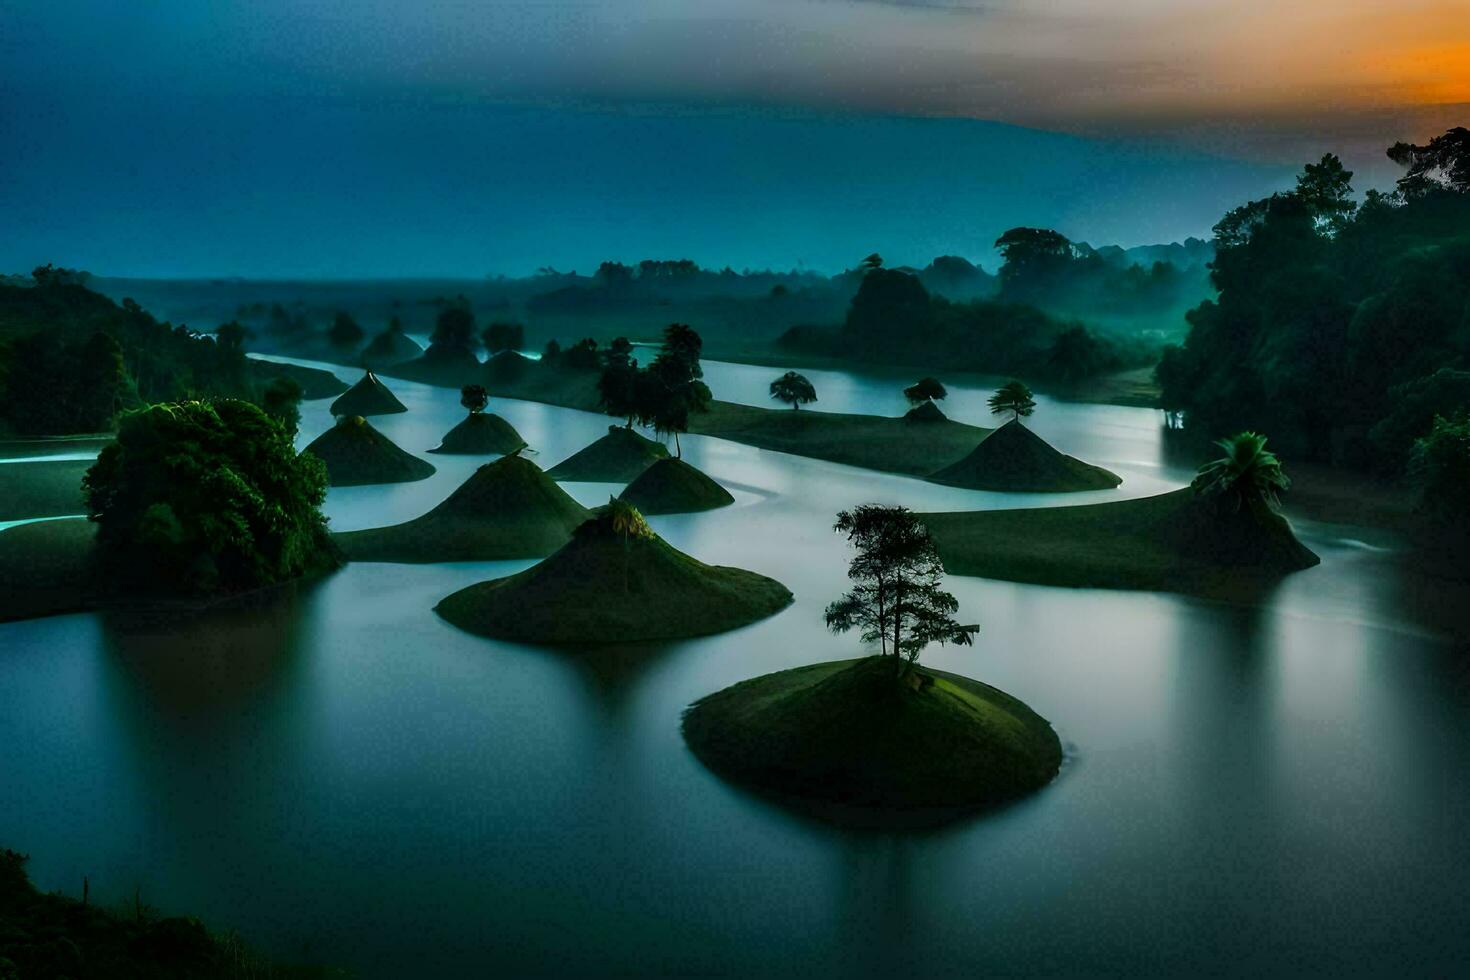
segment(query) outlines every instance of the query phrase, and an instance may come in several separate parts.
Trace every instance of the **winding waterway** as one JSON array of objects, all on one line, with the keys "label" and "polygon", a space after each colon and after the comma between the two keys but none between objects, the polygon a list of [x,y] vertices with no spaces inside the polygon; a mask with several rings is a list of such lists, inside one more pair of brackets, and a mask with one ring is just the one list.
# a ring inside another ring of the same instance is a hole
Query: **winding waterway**
[{"label": "winding waterway", "polygon": [[[978,677],[1020,697],[1054,723],[1070,753],[1060,778],[1040,794],[999,812],[915,835],[844,830],[784,811],[713,777],[682,746],[679,713],[698,696],[769,670],[856,655],[854,640],[825,632],[821,609],[844,590],[847,550],[829,526],[837,509],[872,500],[938,510],[1069,504],[1149,494],[1185,484],[1191,473],[1165,459],[1156,412],[1043,400],[1031,425],[1064,450],[1124,476],[1120,490],[1062,497],[971,492],[691,436],[684,456],[732,489],[737,505],[705,514],[653,518],[660,534],[700,559],[769,573],[793,589],[796,604],[773,618],[734,633],[664,646],[578,654],[490,641],[456,631],[431,611],[442,595],[530,562],[352,566],[296,595],[163,628],[79,615],[0,625],[0,844],[28,851],[39,886],[131,899],[231,926],[270,951],[344,965],[367,977],[644,973],[925,975],[944,972],[1451,973],[1470,955],[1470,778],[1470,656],[1433,626],[1381,534],[1298,522],[1323,565],[1287,579],[1257,606],[1226,605],[1172,595],[1059,589],[950,577],[965,618],[983,624],[975,649],[932,648],[933,666]],[[417,484],[332,489],[326,509],[339,530],[405,521],[441,501],[481,460],[428,455],[439,473]],[[609,420],[552,406],[493,400],[549,466],[599,436]],[[462,416],[457,392],[388,380],[410,412],[372,421],[405,449],[422,453]],[[812,370],[822,409],[896,414],[904,408],[893,380]],[[764,405],[772,369],[706,363],[706,379],[719,398]],[[987,425],[983,390],[954,386],[945,411]],[[331,423],[323,399],[303,406],[302,445]],[[602,502],[616,486],[567,484],[584,503]]]}]

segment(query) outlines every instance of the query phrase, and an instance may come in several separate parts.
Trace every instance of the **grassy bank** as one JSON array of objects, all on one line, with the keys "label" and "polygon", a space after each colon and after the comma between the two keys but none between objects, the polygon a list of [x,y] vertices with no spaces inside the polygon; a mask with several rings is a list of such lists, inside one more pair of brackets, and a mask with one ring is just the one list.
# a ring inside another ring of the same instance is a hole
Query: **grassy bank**
[{"label": "grassy bank", "polygon": [[38,617],[82,610],[92,604],[91,557],[97,525],[87,520],[74,518],[26,524],[0,531],[0,622]]},{"label": "grassy bank", "polygon": [[93,460],[43,460],[30,462],[19,462],[0,465],[0,522],[82,514],[87,510],[81,487],[82,477],[93,464]]},{"label": "grassy bank", "polygon": [[932,533],[948,573],[1057,586],[1155,590],[1213,594],[1246,588],[1317,563],[1317,557],[1298,543],[1283,517],[1242,510],[1239,514],[1205,512],[1189,488],[1153,497],[1074,507],[920,514]]},{"label": "grassy bank", "polygon": [[870,657],[785,670],[746,681],[699,700],[684,714],[683,735],[699,760],[721,775],[778,797],[839,808],[828,813],[838,818],[928,817],[938,819],[1011,800],[1039,789],[1057,775],[1062,756],[1059,740],[1049,724],[1019,700],[981,682],[951,674],[920,669],[900,682],[891,658]]}]

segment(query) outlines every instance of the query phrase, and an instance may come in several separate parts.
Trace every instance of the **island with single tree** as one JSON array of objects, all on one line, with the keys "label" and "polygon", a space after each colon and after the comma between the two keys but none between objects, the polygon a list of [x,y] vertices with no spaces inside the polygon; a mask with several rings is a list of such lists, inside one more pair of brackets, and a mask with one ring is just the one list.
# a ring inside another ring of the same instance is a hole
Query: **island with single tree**
[{"label": "island with single tree", "polygon": [[943,568],[924,524],[906,508],[866,505],[840,513],[835,526],[858,550],[848,570],[855,587],[827,608],[826,623],[836,632],[858,629],[864,642],[878,645],[879,653],[866,658],[799,667],[748,680],[696,701],[685,713],[682,732],[692,752],[716,773],[776,798],[843,821],[937,822],[1033,793],[1056,777],[1062,758],[1060,741],[1049,724],[1019,700],[979,681],[919,666],[919,653],[932,642],[971,644],[979,628],[956,621],[957,601],[940,587]]},{"label": "island with single tree", "polygon": [[466,417],[445,434],[440,446],[429,451],[439,454],[485,455],[506,455],[526,448],[526,442],[509,422],[497,414],[487,412],[488,395],[483,385],[472,384],[461,387],[461,405],[469,411]]},{"label": "island with single tree", "polygon": [[1074,507],[922,514],[949,573],[1060,586],[1155,590],[1214,594],[1314,566],[1321,560],[1298,540],[1278,506],[1276,491],[1290,486],[1277,457],[1265,448],[1265,438],[1255,433],[1243,433],[1219,443],[1225,455],[1204,465],[1193,486],[1153,497]]},{"label": "island with single tree", "polygon": [[567,494],[534,463],[514,453],[478,468],[469,479],[429,512],[403,524],[334,534],[334,539],[351,560],[413,563],[499,560],[547,556],[570,541],[574,530],[591,516],[588,511]]},{"label": "island with single tree", "polygon": [[447,621],[467,631],[499,639],[540,644],[585,646],[675,640],[727,631],[771,616],[792,603],[791,591],[773,579],[741,568],[707,565],[669,545],[653,531],[635,507],[616,498],[576,529],[570,542],[542,562],[518,574],[473,585],[441,600],[435,610]]},{"label": "island with single tree", "polygon": [[362,416],[340,415],[332,426],[306,447],[304,451],[317,457],[325,464],[331,486],[350,486],[419,481],[436,473],[433,465],[403,450]]}]

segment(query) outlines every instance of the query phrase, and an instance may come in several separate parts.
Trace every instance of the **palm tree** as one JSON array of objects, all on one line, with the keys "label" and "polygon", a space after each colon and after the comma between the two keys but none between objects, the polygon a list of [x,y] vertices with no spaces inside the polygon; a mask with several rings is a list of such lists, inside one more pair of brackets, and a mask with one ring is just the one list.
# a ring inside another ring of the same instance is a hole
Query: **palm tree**
[{"label": "palm tree", "polygon": [[650,539],[654,537],[654,533],[639,510],[629,502],[616,497],[611,497],[606,510],[609,525],[614,534],[622,538],[625,556],[624,575],[624,592],[627,593],[630,542],[632,538]]},{"label": "palm tree", "polygon": [[1022,382],[1013,380],[1004,385],[995,392],[987,402],[993,414],[1013,413],[1013,420],[1018,421],[1022,417],[1031,415],[1036,406],[1031,390]]},{"label": "palm tree", "polygon": [[799,410],[801,404],[806,404],[818,400],[813,384],[805,376],[793,371],[789,371],[769,384],[770,397],[790,404],[794,410]]},{"label": "palm tree", "polygon": [[1274,510],[1279,506],[1277,491],[1287,490],[1291,484],[1275,454],[1265,448],[1267,438],[1262,434],[1246,431],[1217,441],[1216,445],[1224,451],[1224,455],[1201,466],[1192,486],[1198,496],[1232,497],[1236,511],[1244,504],[1260,502]]}]

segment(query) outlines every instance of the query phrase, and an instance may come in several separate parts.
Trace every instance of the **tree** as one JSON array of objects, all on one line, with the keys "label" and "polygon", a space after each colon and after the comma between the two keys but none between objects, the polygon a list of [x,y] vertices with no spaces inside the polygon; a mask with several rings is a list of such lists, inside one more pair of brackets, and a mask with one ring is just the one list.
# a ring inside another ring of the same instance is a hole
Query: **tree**
[{"label": "tree", "polygon": [[884,261],[881,255],[875,252],[868,255],[861,261],[860,266],[864,273],[870,272],[883,268]]},{"label": "tree", "polygon": [[1215,442],[1225,455],[1201,465],[1192,486],[1196,495],[1230,501],[1236,511],[1245,506],[1262,503],[1274,510],[1279,504],[1276,491],[1289,489],[1291,483],[1275,454],[1265,448],[1267,437],[1256,432],[1243,432]]},{"label": "tree", "polygon": [[1460,193],[1470,192],[1470,129],[1456,126],[1422,146],[1399,141],[1387,150],[1388,157],[1396,163],[1406,167],[1408,172],[1398,182],[1399,189],[1407,196],[1420,196],[1437,187]]},{"label": "tree", "polygon": [[688,325],[675,323],[666,327],[660,352],[646,371],[641,372],[638,399],[639,411],[661,435],[674,435],[677,456],[683,456],[678,435],[688,431],[688,420],[691,412],[706,412],[712,397],[710,390],[700,379],[703,373],[699,358],[702,351],[702,340],[699,334]]},{"label": "tree", "polygon": [[1003,261],[999,276],[1002,294],[1018,297],[1036,296],[1048,287],[1076,258],[1076,250],[1070,240],[1058,232],[1048,229],[1019,227],[1008,230],[995,241],[994,246],[1001,254]]},{"label": "tree", "polygon": [[947,389],[940,381],[932,377],[924,377],[914,384],[905,388],[903,392],[904,396],[911,405],[917,406],[927,402],[943,400],[947,397]]},{"label": "tree", "polygon": [[612,339],[603,352],[604,362],[608,365],[627,365],[632,359],[633,345],[626,337],[620,336]]},{"label": "tree", "polygon": [[544,365],[554,365],[558,363],[562,352],[561,344],[554,338],[547,341],[542,354],[541,360]]},{"label": "tree", "polygon": [[598,380],[599,403],[606,414],[627,419],[627,427],[631,429],[636,418],[643,415],[640,394],[643,386],[637,362],[625,359],[609,359]]},{"label": "tree", "polygon": [[1022,382],[1013,380],[1004,385],[993,394],[987,402],[993,414],[998,415],[1011,412],[1015,421],[1032,414],[1036,406],[1031,390]]},{"label": "tree", "polygon": [[603,518],[590,520],[578,528],[579,533],[585,527],[589,532],[600,527],[604,519],[609,530],[622,540],[625,560],[623,582],[625,593],[628,586],[628,571],[631,540],[651,540],[656,536],[639,510],[632,504],[618,497],[612,496],[605,508]]},{"label": "tree", "polygon": [[594,339],[588,337],[576,342],[561,353],[560,361],[566,367],[573,370],[594,370],[599,367],[598,342]]},{"label": "tree", "polygon": [[488,394],[484,385],[474,384],[462,386],[460,404],[467,409],[472,416],[482,413],[488,405]]},{"label": "tree", "polygon": [[1303,202],[1314,217],[1318,230],[1330,235],[1336,235],[1347,223],[1356,208],[1352,200],[1351,180],[1354,174],[1344,168],[1340,159],[1335,154],[1325,154],[1318,164],[1306,164],[1302,174],[1298,177],[1295,194]]},{"label": "tree", "polygon": [[242,351],[246,340],[250,335],[250,331],[236,320],[218,326],[215,331],[216,341],[223,350],[234,352]]},{"label": "tree", "polygon": [[953,596],[940,588],[943,566],[926,525],[906,507],[868,504],[838,514],[834,529],[856,547],[857,553],[849,565],[848,576],[855,584],[854,588],[827,607],[825,617],[828,628],[836,633],[858,628],[865,643],[879,642],[882,656],[893,656],[899,676],[907,672],[925,646],[932,642],[971,645],[979,625],[961,625],[954,617],[959,605]]},{"label": "tree", "polygon": [[296,454],[290,433],[255,405],[225,398],[214,402],[191,401],[159,404],[122,417],[116,441],[105,447],[82,481],[90,518],[98,524],[97,553],[113,581],[135,588],[174,594],[213,594],[246,591],[337,566],[339,560],[320,510],[328,481],[324,464],[312,454]]},{"label": "tree", "polygon": [[818,398],[813,384],[804,376],[794,371],[788,371],[770,383],[769,389],[771,397],[791,405],[794,410],[799,410],[800,405],[815,402]]},{"label": "tree", "polygon": [[1420,512],[1436,525],[1459,535],[1470,533],[1470,471],[1470,416],[1462,412],[1454,417],[1437,416],[1427,434],[1416,441],[1411,462],[1411,471],[1421,487]]},{"label": "tree", "polygon": [[485,348],[492,354],[507,350],[520,350],[524,345],[524,326],[517,322],[496,321],[489,324],[483,332],[482,337]]},{"label": "tree", "polygon": [[329,341],[335,346],[346,348],[354,347],[362,341],[365,335],[363,329],[350,314],[340,311],[334,315],[332,324],[328,332]]},{"label": "tree", "polygon": [[477,342],[475,335],[475,320],[473,314],[466,304],[455,303],[444,308],[437,316],[434,330],[430,338],[430,348],[426,353],[437,356],[453,353],[465,353],[474,354]]},{"label": "tree", "polygon": [[303,391],[300,385],[292,379],[285,377],[279,377],[272,380],[262,392],[261,407],[265,413],[279,424],[294,438],[299,428],[300,418],[299,404],[302,399]]}]

